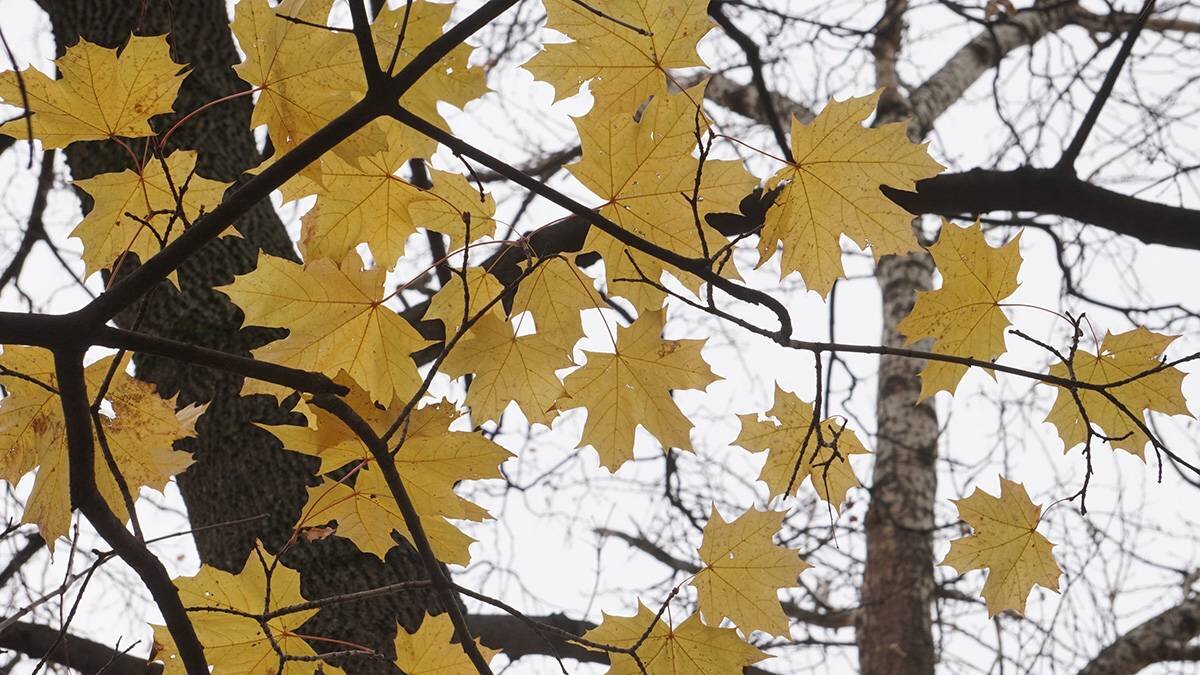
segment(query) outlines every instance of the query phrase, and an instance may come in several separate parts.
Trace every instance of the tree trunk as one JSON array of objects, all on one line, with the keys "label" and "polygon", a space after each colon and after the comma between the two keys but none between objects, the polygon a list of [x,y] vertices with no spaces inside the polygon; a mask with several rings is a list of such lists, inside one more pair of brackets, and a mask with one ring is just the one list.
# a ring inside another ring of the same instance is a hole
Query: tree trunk
[{"label": "tree trunk", "polygon": [[[867,553],[856,634],[861,672],[871,675],[931,675],[936,663],[930,609],[934,586],[932,553],[933,505],[936,494],[937,416],[931,399],[918,404],[920,385],[918,374],[926,361],[885,355],[880,357],[878,385],[876,450],[866,527]],[[934,266],[930,257],[923,252],[904,256],[887,256],[880,260],[875,273],[882,292],[883,324],[882,345],[896,347],[905,346],[905,338],[896,327],[912,310],[917,292],[931,288]],[[909,4],[904,0],[888,0],[871,50],[875,61],[876,85],[884,89],[875,125],[898,121],[910,115],[910,104],[900,91],[896,65],[902,42],[904,16]],[[919,348],[931,348],[927,340]]]},{"label": "tree trunk", "polygon": [[[197,437],[178,444],[195,455],[195,464],[177,478],[194,528],[204,528],[194,535],[201,561],[232,572],[241,569],[257,538],[276,551],[289,539],[317,467],[315,458],[283,450],[277,438],[251,424],[256,421],[280,423],[289,415],[267,396],[239,397],[242,378],[158,357],[140,356],[135,361],[139,377],[154,383],[165,397],[178,395],[178,405],[211,402],[197,426]],[[192,66],[175,107],[181,114],[247,87],[230,68],[239,60],[230,33],[225,0],[174,0],[168,3],[139,0],[43,0],[43,8],[49,13],[60,52],[81,38],[112,48],[122,45],[131,33],[150,35],[170,32],[173,59]],[[284,334],[280,330],[241,329],[243,315],[223,294],[212,289],[254,269],[259,250],[295,259],[292,244],[270,203],[263,201],[235,225],[242,237],[228,236],[209,245],[180,268],[180,292],[164,282],[149,298],[139,323],[137,305],[118,320],[127,327],[138,322],[138,330],[241,355]],[[282,561],[301,572],[303,595],[313,599],[426,576],[418,556],[406,544],[391,550],[385,562],[334,536],[321,542],[294,544]],[[216,180],[236,181],[243,171],[260,163],[260,155],[249,125],[252,100],[242,96],[219,104],[189,120],[172,137],[171,147],[198,150],[197,174]],[[390,654],[397,621],[412,630],[435,601],[426,589],[361,602],[337,604],[321,610],[305,627],[307,633],[346,640]],[[75,143],[66,152],[74,179],[129,167],[129,157],[112,143]],[[393,666],[359,659],[338,663],[352,673],[397,672]],[[155,127],[161,132],[178,118],[172,115]],[[258,516],[263,518],[237,524],[220,524]],[[92,204],[83,194],[85,212]],[[329,643],[314,643],[319,652]]]}]

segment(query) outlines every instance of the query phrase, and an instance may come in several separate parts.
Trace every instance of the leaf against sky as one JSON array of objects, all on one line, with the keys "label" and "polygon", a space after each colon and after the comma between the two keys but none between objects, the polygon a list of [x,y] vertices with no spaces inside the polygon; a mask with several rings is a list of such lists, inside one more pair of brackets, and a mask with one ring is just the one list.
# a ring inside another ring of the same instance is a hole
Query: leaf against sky
[{"label": "leaf against sky", "polygon": [[636,428],[640,426],[654,436],[664,448],[691,449],[689,433],[693,425],[683,414],[671,394],[672,390],[693,389],[703,390],[718,379],[700,355],[705,339],[665,340],[661,339],[666,317],[666,310],[644,312],[631,326],[618,328],[613,353],[587,352],[587,363],[567,377],[564,383],[566,396],[557,403],[560,410],[587,407],[587,417],[579,447],[591,445],[599,455],[601,465],[613,473],[625,462],[632,459]]},{"label": "leaf against sky", "polygon": [[328,19],[332,0],[286,0],[273,8],[267,2],[259,0],[244,0],[235,6],[232,30],[245,56],[244,62],[233,67],[238,76],[258,89],[258,99],[251,118],[251,127],[265,125],[278,157],[288,152],[354,103],[356,91],[361,88],[362,68],[353,36],[278,18],[286,16],[323,26]]},{"label": "leaf against sky", "polygon": [[[253,350],[255,358],[333,376],[344,370],[377,401],[391,401],[394,394],[406,398],[416,392],[421,380],[411,355],[430,344],[393,310],[383,305],[385,272],[382,268],[363,271],[357,254],[351,254],[339,265],[322,258],[303,265],[260,253],[257,269],[220,288],[245,314],[245,324],[289,328],[289,336]],[[266,386],[256,391],[283,392],[282,387]]]},{"label": "leaf against sky", "polygon": [[[281,564],[275,564],[275,558],[260,550],[252,551],[240,572],[236,575],[204,564],[196,575],[174,580],[180,596],[215,674],[234,673],[241,675],[299,675],[313,673],[313,661],[286,661],[282,673],[278,670],[279,658],[256,619],[221,611],[203,611],[205,607],[238,611],[256,615],[306,602],[300,591],[300,574]],[[284,654],[301,657],[315,657],[316,653],[308,643],[296,634],[298,628],[319,610],[309,609],[275,617],[267,622],[272,637]],[[165,626],[153,625],[157,650],[155,658],[164,662],[167,675],[186,672]],[[343,673],[341,669],[322,663],[324,673]],[[267,569],[271,570],[268,596]]]},{"label": "leaf against sky", "polygon": [[[88,193],[94,200],[94,206],[72,232],[71,236],[79,238],[84,246],[85,277],[102,269],[113,269],[127,253],[135,254],[144,262],[183,233],[186,224],[177,218],[172,222],[171,215],[181,202],[188,221],[194,220],[202,210],[210,211],[220,203],[228,184],[210,180],[193,174],[196,158],[195,151],[177,150],[161,161],[152,157],[137,171],[131,170],[100,174],[88,179],[75,180],[73,184]],[[130,217],[127,212],[148,223],[153,229]],[[177,284],[177,272],[171,272],[170,279]]]},{"label": "leaf against sky", "polygon": [[[1140,327],[1132,330],[1116,334],[1106,333],[1099,346],[1099,356],[1080,348],[1075,355],[1075,375],[1079,381],[1099,384],[1122,381],[1162,366],[1161,355],[1178,336],[1161,335]],[[1181,388],[1185,374],[1175,366],[1163,369],[1109,390],[1128,411],[1142,419],[1150,412],[1172,415],[1191,415]],[[1144,450],[1150,439],[1120,408],[1099,392],[1078,388],[1078,394],[1092,424],[1110,438],[1109,444],[1144,459]],[[1087,440],[1086,425],[1070,392],[1056,385],[1056,399],[1045,420],[1055,426],[1064,443],[1065,452]],[[1071,374],[1065,364],[1058,363],[1051,366],[1049,374],[1066,378]]]},{"label": "leaf against sky", "polygon": [[529,311],[532,315],[538,334],[569,351],[584,334],[581,311],[606,307],[603,300],[595,290],[592,278],[584,273],[576,264],[563,257],[556,256],[542,263],[528,276],[522,280],[515,293],[511,313],[515,319],[521,312]]},{"label": "leaf against sky", "polygon": [[541,334],[518,336],[509,320],[487,314],[476,323],[466,337],[453,348],[442,366],[442,371],[452,377],[460,377],[468,373],[476,374],[467,392],[466,404],[471,410],[474,424],[480,424],[488,420],[498,421],[510,402],[516,402],[530,423],[549,425],[558,414],[556,402],[563,393],[563,386],[554,371],[572,366],[570,348],[557,345]]},{"label": "leaf against sky", "polygon": [[[699,614],[693,614],[673,628],[664,621],[656,619],[655,612],[639,601],[637,614],[629,617],[604,613],[602,624],[583,635],[586,639],[604,644],[627,648],[636,645],[648,627],[652,627],[648,635],[636,652],[645,668],[646,675],[728,675],[742,672],[743,668],[771,657],[740,638],[732,628],[709,627],[702,623]],[[642,671],[630,654],[612,653],[608,675],[641,675]]]},{"label": "leaf against sky", "polygon": [[[436,555],[445,562],[466,565],[470,562],[469,545],[473,540],[446,519],[481,521],[490,517],[485,509],[456,495],[453,488],[459,481],[500,478],[499,465],[511,455],[507,450],[476,432],[448,431],[450,403],[444,403],[415,410],[403,436],[403,443],[395,458],[396,465]],[[379,468],[370,462],[340,483],[327,477],[322,484],[311,488],[299,527],[313,527],[337,520],[337,535],[351,539],[362,550],[382,558],[395,544],[391,537],[392,529],[411,540],[401,512]]]},{"label": "leaf against sky", "polygon": [[[406,675],[464,675],[477,672],[459,644],[450,641],[454,638],[454,627],[447,613],[434,616],[426,615],[416,633],[410,633],[402,626],[398,626],[394,643],[397,655],[395,663]],[[482,647],[476,637],[475,642],[485,660],[489,661],[500,651]]]},{"label": "leaf against sky", "polygon": [[[32,68],[27,68],[22,74],[32,116],[33,135],[47,148],[63,148],[75,141],[148,136],[155,134],[147,121],[152,116],[171,112],[185,66],[171,61],[166,36],[137,37],[133,35],[118,56],[116,51],[82,40],[70,47],[55,63],[62,76],[57,81]],[[9,71],[0,74],[0,97],[6,105],[25,107],[16,74]],[[0,132],[21,139],[27,136],[26,121],[22,116],[0,125]]]},{"label": "leaf against sky", "polygon": [[757,414],[739,415],[742,430],[733,444],[752,452],[768,451],[767,458],[758,478],[767,484],[771,496],[783,494],[790,482],[793,494],[797,494],[804,481],[810,480],[819,496],[837,510],[845,500],[850,488],[861,486],[847,457],[868,452],[853,430],[844,427],[844,422],[831,417],[820,424],[825,443],[836,442],[839,456],[834,458],[831,448],[818,446],[815,430],[812,425],[813,412],[812,405],[776,386],[774,406],[766,414],[769,419],[759,420]]},{"label": "leaf against sky", "polygon": [[975,569],[987,568],[989,572],[982,594],[987,603],[989,618],[1008,608],[1024,614],[1027,597],[1035,584],[1058,592],[1061,571],[1052,554],[1053,545],[1036,530],[1041,514],[1040,507],[1032,503],[1023,486],[1002,477],[1000,497],[995,497],[977,488],[965,499],[953,500],[963,521],[973,528],[972,535],[952,541],[950,550],[940,564],[953,567],[959,574]]},{"label": "leaf against sky", "polygon": [[[65,425],[59,396],[39,385],[16,377],[2,377],[8,395],[0,403],[0,445],[6,452],[0,464],[0,478],[15,484],[27,472],[37,466],[33,488],[26,502],[22,522],[35,523],[52,551],[58,538],[70,532],[71,510]],[[118,368],[107,395],[116,417],[101,416],[105,438],[114,460],[135,500],[141,487],[162,490],[170,477],[185,470],[193,461],[190,454],[172,449],[174,441],[193,435],[196,410],[190,406],[176,413],[173,402],[158,395],[153,385],[137,380]],[[0,357],[0,365],[56,387],[52,352],[35,348],[8,346]],[[119,487],[105,459],[102,449],[97,443],[95,455],[95,473],[98,490],[121,521],[129,516]],[[89,366],[84,373],[90,391],[97,391],[107,373],[113,357],[105,358]]]},{"label": "leaf against sky", "polygon": [[303,216],[299,247],[305,259],[326,258],[340,261],[361,243],[366,243],[376,263],[391,269],[405,253],[405,243],[421,228],[449,235],[451,251],[465,244],[468,226],[464,219],[469,219],[471,240],[494,234],[495,201],[491,195],[483,195],[461,175],[427,168],[433,186],[428,189],[420,188],[397,173],[414,154],[398,122],[387,126],[387,147],[379,151],[350,161],[335,153],[327,153],[318,160],[319,172],[296,175],[281,188],[285,202],[314,194],[317,199],[311,210]]},{"label": "leaf against sky", "polygon": [[[704,215],[715,212],[737,212],[740,202],[759,182],[737,161],[707,159],[703,166],[699,195],[699,226],[688,199],[693,195],[700,161],[691,155],[697,144],[697,130],[706,134],[708,122],[695,104],[703,98],[702,85],[684,92],[653,100],[637,121],[629,112],[593,113],[575,120],[582,142],[582,160],[568,167],[572,175],[603,201],[598,213],[639,237],[687,257],[700,257],[704,250],[700,232],[704,233],[711,254],[726,240],[704,222]],[[665,294],[643,283],[617,280],[638,279],[642,273],[656,283],[671,268],[652,256],[632,249],[594,226],[589,229],[584,249],[598,251],[604,259],[609,292],[629,299],[639,310],[660,308]],[[679,279],[695,292],[699,283],[689,275],[678,273]]]},{"label": "leaf against sky", "polygon": [[[1017,276],[1022,262],[1019,246],[1020,234],[1001,247],[993,247],[988,244],[979,223],[963,228],[944,220],[939,239],[929,250],[942,277],[942,287],[936,290],[919,292],[911,314],[898,324],[898,330],[907,337],[907,344],[911,345],[925,338],[933,338],[933,352],[994,362],[1005,352],[1005,329],[1011,324],[999,305],[1018,288]],[[922,388],[920,395],[922,399],[944,390],[953,394],[969,367],[938,361],[928,361],[921,373]]]},{"label": "leaf against sky", "polygon": [[[492,302],[503,294],[504,288],[498,279],[482,267],[475,266],[466,268],[466,281],[465,288],[460,270],[456,270],[447,283],[434,294],[430,301],[423,318],[442,322],[447,335],[452,335],[458,331],[463,324],[464,314],[468,321],[490,304],[485,314],[502,321],[506,319],[503,304],[499,302]],[[464,313],[464,308],[469,302],[469,307]]]},{"label": "leaf against sky", "polygon": [[708,3],[697,0],[622,0],[604,3],[602,9],[606,16],[599,16],[585,5],[569,0],[547,0],[548,28],[561,32],[574,41],[566,44],[549,44],[525,66],[536,77],[553,85],[558,99],[575,95],[583,83],[590,80],[589,90],[596,99],[592,111],[631,114],[651,95],[667,95],[667,69],[705,66],[696,49],[697,42],[714,26],[707,14]]},{"label": "leaf against sky", "polygon": [[777,636],[788,636],[788,622],[777,595],[781,588],[796,586],[799,574],[810,566],[801,559],[798,552],[772,543],[780,528],[785,512],[749,510],[730,523],[724,520],[714,506],[709,520],[705,527],[699,554],[705,565],[691,581],[698,591],[700,609],[708,623],[715,625],[723,618],[729,618],[748,639],[752,631],[759,630]]},{"label": "leaf against sky", "polygon": [[780,241],[783,248],[781,268],[783,276],[798,270],[808,289],[826,297],[836,279],[843,276],[840,239],[842,233],[862,248],[870,247],[875,257],[914,251],[918,246],[911,227],[912,216],[881,193],[880,184],[911,191],[916,181],[936,175],[945,168],[928,155],[926,144],[912,144],[906,136],[907,122],[898,122],[867,129],[861,124],[874,111],[881,91],[841,102],[831,101],[809,126],[792,119],[792,152],[795,159],[769,179],[767,187],[785,186],[768,211],[759,241],[760,266],[772,258]]},{"label": "leaf against sky", "polygon": [[[400,105],[449,132],[450,128],[437,109],[440,101],[461,109],[469,102],[488,92],[483,68],[467,66],[473,47],[467,44],[461,44],[453,49],[416,82],[400,99]],[[388,66],[395,48],[397,36],[404,35],[394,72],[399,72],[431,43],[443,34],[443,27],[450,21],[455,4],[416,0],[410,3],[401,3],[394,8],[385,6],[372,25],[377,54],[382,68]],[[436,151],[437,142],[405,127],[405,144],[413,148],[415,157],[429,158]]]}]

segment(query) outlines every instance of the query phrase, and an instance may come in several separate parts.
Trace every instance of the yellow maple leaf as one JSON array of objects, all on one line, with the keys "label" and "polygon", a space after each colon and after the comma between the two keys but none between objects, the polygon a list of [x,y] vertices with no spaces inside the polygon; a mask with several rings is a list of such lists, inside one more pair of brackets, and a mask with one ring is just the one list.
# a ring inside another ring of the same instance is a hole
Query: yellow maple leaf
[{"label": "yellow maple leaf", "polygon": [[692,614],[675,628],[656,618],[656,613],[639,601],[638,614],[628,617],[604,613],[602,624],[583,635],[588,640],[617,647],[630,648],[637,644],[649,627],[650,631],[637,650],[644,671],[630,654],[610,653],[609,675],[726,675],[742,672],[745,667],[771,657],[739,638],[735,629],[710,627],[702,623],[698,614]]},{"label": "yellow maple leaf", "polygon": [[554,85],[557,99],[574,95],[583,83],[590,80],[589,89],[595,99],[594,112],[608,110],[630,114],[650,96],[662,96],[667,93],[668,69],[704,66],[695,46],[713,26],[707,14],[707,3],[694,0],[671,2],[664,0],[621,0],[603,3],[601,16],[586,5],[568,0],[547,0],[548,28],[561,32],[574,41],[566,44],[549,44],[525,66],[534,76]]},{"label": "yellow maple leaf", "polygon": [[970,525],[974,531],[972,535],[952,541],[950,550],[940,564],[953,567],[960,575],[969,570],[986,568],[990,571],[982,591],[990,617],[1008,608],[1024,614],[1028,594],[1035,584],[1058,592],[1061,571],[1052,554],[1053,545],[1036,530],[1041,514],[1040,506],[1033,504],[1023,486],[1002,477],[1000,497],[995,497],[977,488],[965,499],[953,500],[963,521]]},{"label": "yellow maple leaf", "polygon": [[[261,547],[255,552],[251,552],[240,573],[234,574],[206,565],[194,576],[176,579],[175,584],[210,665],[217,675],[225,673],[244,675],[300,675],[314,672],[312,658],[318,655],[298,632],[299,627],[319,610],[311,609],[281,614],[266,622],[271,637],[282,652],[288,656],[309,657],[309,661],[288,660],[279,671],[280,659],[258,620],[235,612],[257,616],[306,602],[300,591],[300,573],[275,562],[274,557],[262,551]],[[165,626],[153,625],[156,648],[155,658],[165,664],[164,672],[171,675],[186,672]],[[322,673],[343,673],[340,669],[321,663]]]},{"label": "yellow maple leaf", "polygon": [[[147,121],[152,116],[172,112],[173,103],[183,76],[184,66],[171,61],[166,36],[137,37],[133,35],[122,49],[119,58],[116,51],[82,40],[55,61],[62,79],[54,80],[32,67],[22,72],[34,136],[47,148],[63,148],[76,141],[149,136],[154,134]],[[15,72],[0,73],[0,98],[6,104],[20,107],[25,105]],[[21,117],[0,125],[0,131],[22,139],[27,133],[26,120]]]},{"label": "yellow maple leaf", "polygon": [[570,352],[541,334],[517,336],[509,320],[486,314],[476,323],[466,337],[456,345],[442,364],[442,371],[455,378],[470,373],[475,374],[467,393],[466,405],[471,409],[476,425],[488,420],[498,421],[510,402],[516,402],[530,423],[549,425],[558,413],[556,402],[563,393],[563,386],[554,371],[572,366]]},{"label": "yellow maple leaf", "polygon": [[273,8],[263,0],[245,0],[237,4],[231,28],[245,56],[245,62],[234,66],[235,73],[258,90],[258,100],[251,117],[252,127],[264,125],[277,154],[281,157],[353,104],[362,87],[363,71],[353,35],[279,18],[288,17],[311,24],[326,25],[333,0],[285,0]]},{"label": "yellow maple leaf", "polygon": [[[287,337],[254,350],[255,358],[334,376],[344,370],[376,400],[391,401],[393,394],[406,397],[414,393],[422,381],[411,355],[430,344],[393,310],[383,305],[384,269],[361,270],[357,255],[350,255],[339,265],[327,259],[318,259],[304,266],[261,253],[256,270],[221,288],[244,313],[246,325],[286,327],[291,331]],[[260,387],[257,391],[284,391],[278,387]]]},{"label": "yellow maple leaf", "polygon": [[851,455],[869,453],[854,432],[832,417],[821,422],[821,433],[825,443],[835,443],[840,457],[834,457],[831,448],[818,446],[815,430],[812,425],[813,407],[794,394],[784,391],[776,386],[774,407],[765,414],[772,419],[759,420],[757,414],[740,415],[741,433],[733,444],[752,452],[770,451],[758,478],[767,484],[772,496],[784,493],[790,483],[794,495],[806,480],[810,479],[819,496],[837,509],[844,502],[849,489],[860,485],[848,460]]},{"label": "yellow maple leaf", "polygon": [[[691,154],[697,143],[697,128],[704,133],[708,123],[694,102],[702,99],[703,85],[689,91],[654,99],[637,120],[629,112],[595,113],[576,120],[582,144],[582,160],[568,168],[573,176],[605,202],[597,208],[599,213],[631,233],[684,256],[697,257],[703,253],[702,231],[711,253],[725,240],[704,222],[704,215],[716,212],[737,212],[740,201],[758,182],[738,161],[708,160],[703,163],[698,202],[699,224],[689,200],[694,192],[700,161]],[[640,310],[661,307],[664,293],[637,280],[643,275],[655,282],[670,268],[653,256],[632,249],[597,228],[590,228],[583,248],[601,253],[610,292],[625,297]],[[698,280],[679,272],[680,280],[696,291]]]},{"label": "yellow maple leaf", "polygon": [[461,175],[435,170],[429,172],[433,187],[423,190],[396,173],[413,155],[413,149],[405,143],[398,123],[388,127],[387,146],[378,152],[350,161],[335,153],[326,153],[319,161],[319,176],[299,174],[283,186],[284,200],[291,201],[310,194],[318,196],[315,205],[303,218],[299,246],[306,260],[321,258],[341,260],[361,243],[366,243],[375,259],[390,269],[404,253],[407,240],[422,227],[450,235],[451,247],[462,246],[467,235],[466,219],[471,223],[472,240],[494,233],[495,201],[490,195],[483,195]]},{"label": "yellow maple leaf", "polygon": [[[1019,248],[1020,234],[1001,247],[989,246],[979,224],[962,228],[944,220],[939,239],[929,250],[942,276],[942,287],[936,290],[919,292],[911,314],[899,323],[898,328],[910,345],[926,337],[934,338],[933,352],[993,361],[1005,352],[1005,330],[1010,324],[999,304],[1018,288],[1017,276],[1022,261]],[[921,400],[943,390],[953,393],[968,370],[967,366],[930,360],[921,371]]]},{"label": "yellow maple leaf", "polygon": [[557,402],[560,410],[586,406],[587,417],[579,447],[590,445],[596,449],[602,466],[614,472],[625,462],[632,459],[636,428],[640,426],[655,437],[663,446],[691,450],[689,432],[693,425],[683,414],[671,396],[672,389],[704,389],[718,379],[701,356],[701,349],[705,341],[700,339],[662,340],[661,336],[665,322],[665,310],[646,311],[631,326],[618,328],[613,353],[587,352],[587,363],[567,377],[564,383],[567,396]]},{"label": "yellow maple leaf", "polygon": [[592,279],[566,258],[555,257],[543,262],[520,282],[513,300],[512,315],[517,318],[522,312],[529,311],[533,317],[537,333],[568,351],[584,334],[580,311],[591,309],[598,309],[605,306],[603,300],[595,290]]},{"label": "yellow maple leaf", "polygon": [[[14,376],[2,376],[7,395],[0,403],[0,446],[5,450],[0,465],[0,478],[15,484],[26,472],[38,467],[33,488],[25,506],[22,522],[35,523],[52,551],[57,539],[70,531],[71,505],[65,423],[58,394],[44,385],[57,388],[51,352],[34,348],[9,346],[0,357],[0,364],[9,370],[36,379],[37,383]],[[160,397],[153,385],[136,380],[118,367],[106,395],[115,416],[101,415],[105,444],[135,501],[142,486],[161,491],[170,477],[185,470],[193,461],[189,453],[172,450],[174,441],[193,435],[196,409],[190,406],[176,413],[173,401]],[[98,491],[118,518],[124,522],[129,516],[123,496],[97,438],[95,449],[95,475]],[[89,366],[84,373],[90,391],[96,391],[103,382],[113,361],[111,356]]]},{"label": "yellow maple leaf", "polygon": [[[452,675],[476,673],[475,667],[459,645],[451,641],[454,637],[454,627],[447,613],[434,616],[426,615],[416,633],[409,633],[402,626],[398,627],[395,645],[397,656],[394,663],[407,675]],[[480,645],[477,638],[476,643],[485,660],[489,661],[500,652]]]},{"label": "yellow maple leaf", "polygon": [[[1120,334],[1106,333],[1100,343],[1098,356],[1080,348],[1075,355],[1074,370],[1079,381],[1099,384],[1117,382],[1136,377],[1161,366],[1160,356],[1177,337],[1159,334],[1140,327]],[[1191,415],[1182,391],[1182,384],[1185,374],[1176,367],[1163,369],[1109,390],[1132,414],[1143,416],[1149,411],[1170,415]],[[1078,389],[1078,394],[1091,423],[1102,431],[1111,445],[1144,459],[1144,450],[1150,439],[1122,409],[1097,391]],[[1074,398],[1069,391],[1056,386],[1056,399],[1045,420],[1055,426],[1068,451],[1087,440],[1087,429]],[[1065,364],[1059,363],[1051,366],[1049,374],[1069,379],[1070,373]]]},{"label": "yellow maple leaf", "polygon": [[[255,424],[280,438],[286,449],[317,457],[322,461],[318,473],[328,473],[354,462],[371,461],[372,455],[356,434],[335,415],[319,407],[306,406],[308,425],[277,425]],[[407,402],[396,398],[386,405],[380,404],[346,374],[342,373],[333,379],[350,390],[343,398],[379,436],[385,433],[398,418]],[[414,410],[397,433],[404,439],[440,436],[461,413],[452,405],[443,402]]]},{"label": "yellow maple leaf", "polygon": [[[477,433],[448,431],[452,405],[442,404],[413,410],[410,423],[401,429],[402,443],[394,461],[435,553],[445,562],[466,565],[470,561],[469,546],[474,540],[449,523],[447,519],[481,521],[490,516],[486,510],[454,493],[454,486],[460,481],[501,477],[497,467],[511,455],[507,450]],[[361,550],[383,557],[395,544],[391,537],[393,529],[412,541],[401,512],[380,470],[364,458],[363,466],[342,482],[327,478],[321,485],[309,489],[309,498],[297,527],[304,528],[337,521],[336,535],[351,539]],[[382,417],[371,426],[384,426]],[[331,434],[338,428],[328,423]],[[341,441],[358,442],[344,437]]]},{"label": "yellow maple leaf", "polygon": [[[497,278],[481,267],[467,267],[466,272],[466,284],[457,272],[432,298],[424,315],[425,320],[442,321],[448,336],[455,334],[463,324],[464,318],[470,320],[491,302],[503,294],[504,288]],[[487,309],[487,315],[501,320],[505,319],[504,307],[501,302],[496,302]],[[468,304],[469,299],[469,308],[464,312]]]},{"label": "yellow maple leaf", "polygon": [[[70,235],[79,238],[84,246],[85,276],[100,270],[118,266],[125,254],[134,253],[143,263],[184,232],[185,223],[170,216],[181,203],[184,216],[190,221],[219,204],[229,184],[210,180],[193,174],[196,158],[195,151],[180,151],[173,152],[163,162],[153,158],[137,170],[101,174],[89,179],[77,180],[73,183],[93,197],[95,205]],[[172,271],[170,279],[177,284],[177,273]]]},{"label": "yellow maple leaf", "polygon": [[[484,95],[488,90],[483,69],[467,65],[473,49],[469,44],[461,44],[452,50],[418,80],[400,99],[400,104],[417,115],[436,124],[446,131],[451,131],[437,108],[440,102],[462,109],[469,102]],[[398,52],[394,72],[398,72],[407,65],[431,43],[442,35],[444,27],[450,21],[455,5],[417,0],[392,8],[385,6],[371,26],[381,67],[387,68],[396,49],[396,39],[402,35],[403,41]],[[414,157],[429,158],[437,148],[436,142],[420,133],[404,127],[406,144],[414,150]]]},{"label": "yellow maple leaf", "polygon": [[781,274],[799,271],[808,289],[827,296],[835,280],[843,275],[839,237],[844,234],[862,248],[869,246],[877,259],[884,254],[899,254],[916,250],[917,243],[911,228],[912,216],[879,192],[880,184],[911,191],[916,181],[936,175],[945,168],[928,156],[926,145],[911,144],[906,135],[906,121],[865,128],[861,124],[874,110],[880,94],[880,90],[873,94],[840,102],[831,101],[809,126],[792,119],[792,151],[794,160],[774,175],[767,184],[768,189],[784,186],[766,215],[759,242],[760,266],[774,256],[778,241],[783,243]]},{"label": "yellow maple leaf", "polygon": [[796,586],[799,574],[810,566],[801,559],[798,552],[774,544],[772,540],[781,527],[784,512],[749,510],[732,522],[726,522],[714,506],[706,527],[699,553],[705,565],[695,576],[692,583],[698,590],[700,609],[710,624],[715,624],[727,617],[748,637],[755,629],[779,636],[788,634],[788,622],[777,596],[779,588]]}]

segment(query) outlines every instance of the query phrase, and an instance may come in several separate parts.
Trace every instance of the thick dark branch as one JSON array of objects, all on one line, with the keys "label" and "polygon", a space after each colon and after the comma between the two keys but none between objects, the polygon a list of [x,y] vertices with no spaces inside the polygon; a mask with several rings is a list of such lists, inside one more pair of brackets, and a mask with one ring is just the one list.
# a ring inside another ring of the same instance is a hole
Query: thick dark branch
[{"label": "thick dark branch", "polygon": [[1156,203],[1125,195],[1088,183],[1068,173],[1049,169],[1022,168],[1010,171],[977,169],[962,173],[946,174],[918,182],[915,194],[884,187],[884,194],[912,213],[952,216],[968,214],[975,215],[994,211],[1027,212],[1061,216],[1132,237],[1146,243],[1200,250],[1200,211]]},{"label": "thick dark branch", "polygon": [[207,675],[208,669],[203,649],[171,579],[161,562],[143,543],[128,532],[99,493],[95,473],[95,450],[87,388],[84,376],[82,351],[55,351],[55,364],[66,430],[69,470],[69,490],[72,504],[79,509],[114,552],[135,571],[152,596],[175,643],[181,661],[189,675]]},{"label": "thick dark branch", "polygon": [[301,392],[343,395],[348,392],[346,387],[335,383],[323,374],[306,371],[219,351],[166,338],[105,326],[98,330],[92,337],[95,345],[143,353],[149,353],[191,364],[200,365],[291,388]]},{"label": "thick dark branch", "polygon": [[26,622],[16,622],[0,634],[0,649],[16,651],[36,659],[45,657],[47,661],[71,668],[85,675],[96,675],[102,672],[106,675],[157,675],[163,671],[162,664],[150,664],[144,659],[123,652],[113,647],[71,634],[62,635],[60,640],[60,631],[52,627]]}]

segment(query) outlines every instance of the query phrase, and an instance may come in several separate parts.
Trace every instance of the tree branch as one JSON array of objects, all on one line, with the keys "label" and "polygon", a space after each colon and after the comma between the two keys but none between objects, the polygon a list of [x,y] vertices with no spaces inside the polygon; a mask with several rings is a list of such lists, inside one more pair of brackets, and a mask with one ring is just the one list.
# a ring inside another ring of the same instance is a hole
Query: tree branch
[{"label": "tree branch", "polygon": [[203,649],[171,579],[161,562],[143,543],[128,532],[101,495],[95,481],[95,448],[81,351],[55,351],[55,366],[65,423],[68,451],[69,490],[72,504],[79,508],[100,535],[121,559],[135,571],[152,596],[176,645],[181,661],[189,675],[208,675],[208,668]]},{"label": "tree branch", "polygon": [[[1080,670],[1078,675],[1132,675],[1155,663],[1172,660],[1187,655],[1186,644],[1200,634],[1200,595],[1192,594],[1179,604],[1160,613],[1115,639]],[[1196,657],[1197,650],[1191,649],[1192,658]]]},{"label": "tree branch", "polygon": [[45,658],[50,662],[71,668],[85,675],[96,675],[102,672],[106,675],[157,675],[163,671],[162,664],[148,663],[146,659],[134,656],[110,646],[68,633],[60,639],[60,631],[52,627],[26,622],[17,622],[0,634],[0,649],[16,651],[36,659]]},{"label": "tree branch", "polygon": [[1129,236],[1149,244],[1158,244],[1188,249],[1200,249],[1200,211],[1156,203],[1125,195],[1091,184],[1067,173],[1046,169],[1024,167],[1009,171],[977,169],[962,173],[946,174],[918,182],[915,194],[884,187],[883,192],[900,206],[915,214],[976,215],[994,211],[1029,212],[1060,216]]}]

